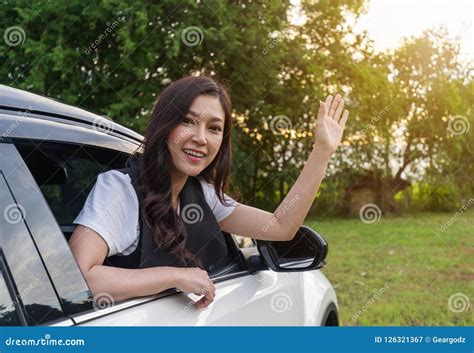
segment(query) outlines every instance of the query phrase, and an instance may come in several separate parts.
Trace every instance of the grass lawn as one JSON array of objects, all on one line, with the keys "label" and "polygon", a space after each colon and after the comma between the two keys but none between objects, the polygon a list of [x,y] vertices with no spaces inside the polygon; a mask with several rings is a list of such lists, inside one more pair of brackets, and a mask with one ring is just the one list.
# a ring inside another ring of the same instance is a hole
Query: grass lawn
[{"label": "grass lawn", "polygon": [[456,218],[452,224],[443,232],[442,227],[453,217],[455,213],[423,213],[407,215],[399,218],[390,218],[382,217],[377,223],[365,224],[358,219],[327,219],[319,221],[314,218],[306,220],[305,224],[311,227],[326,238],[329,244],[328,263],[323,271],[335,288],[339,304],[341,325],[473,325],[474,287],[474,212],[468,211]]}]

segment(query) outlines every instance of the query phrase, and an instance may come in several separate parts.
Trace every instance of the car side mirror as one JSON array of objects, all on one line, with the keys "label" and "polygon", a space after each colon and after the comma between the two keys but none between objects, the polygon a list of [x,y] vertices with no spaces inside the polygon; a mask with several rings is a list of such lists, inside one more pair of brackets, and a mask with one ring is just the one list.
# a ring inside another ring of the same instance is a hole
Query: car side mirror
[{"label": "car side mirror", "polygon": [[257,240],[257,247],[262,258],[266,265],[275,272],[294,272],[312,270],[321,268],[325,265],[325,261],[328,251],[328,245],[323,237],[307,226],[301,226],[291,241],[267,241]]}]

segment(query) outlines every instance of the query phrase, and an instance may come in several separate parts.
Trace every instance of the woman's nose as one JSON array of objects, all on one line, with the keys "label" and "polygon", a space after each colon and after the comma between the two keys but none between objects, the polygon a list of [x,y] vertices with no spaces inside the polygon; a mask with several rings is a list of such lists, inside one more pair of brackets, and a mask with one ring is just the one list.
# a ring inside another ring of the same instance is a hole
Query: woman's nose
[{"label": "woman's nose", "polygon": [[193,141],[199,144],[206,144],[207,142],[204,129],[200,127],[198,127],[194,129],[193,137]]}]

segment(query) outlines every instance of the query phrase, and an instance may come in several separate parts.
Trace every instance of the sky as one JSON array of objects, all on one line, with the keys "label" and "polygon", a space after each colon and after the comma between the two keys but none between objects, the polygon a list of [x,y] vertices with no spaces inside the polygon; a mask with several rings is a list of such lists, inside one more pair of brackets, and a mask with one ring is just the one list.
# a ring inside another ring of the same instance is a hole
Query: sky
[{"label": "sky", "polygon": [[[474,59],[473,28],[474,6],[474,0],[440,0],[436,1],[418,0],[367,0],[367,13],[362,15],[355,27],[356,30],[366,29],[374,40],[375,49],[380,51],[390,48],[395,48],[400,45],[403,37],[421,34],[425,29],[440,25],[446,26],[451,37],[459,36],[461,43],[461,56],[467,59]],[[290,0],[295,9],[291,13],[293,23],[304,25],[304,18],[298,10],[299,0]]]},{"label": "sky", "polygon": [[461,41],[461,52],[463,56],[474,58],[473,32],[474,0],[456,0],[452,1],[444,0],[435,1],[419,0],[371,0],[368,6],[368,10],[367,14],[362,16],[359,24],[356,28],[366,28],[375,41],[374,45],[377,50],[383,50],[387,48],[394,48],[398,46],[402,37],[420,34],[423,30],[436,25],[443,25],[447,27],[448,33],[452,36],[459,36]]}]

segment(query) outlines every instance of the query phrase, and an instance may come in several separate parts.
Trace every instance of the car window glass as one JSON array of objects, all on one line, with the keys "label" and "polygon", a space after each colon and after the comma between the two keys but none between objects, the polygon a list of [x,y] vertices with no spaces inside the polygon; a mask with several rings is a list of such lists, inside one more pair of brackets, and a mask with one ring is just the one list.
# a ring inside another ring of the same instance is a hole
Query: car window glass
[{"label": "car window glass", "polygon": [[29,325],[38,325],[64,317],[59,301],[52,286],[48,275],[45,270],[40,257],[24,222],[26,215],[25,207],[16,203],[12,195],[4,174],[0,171],[0,210],[4,216],[0,218],[0,254],[2,254],[2,265],[10,273],[15,284],[16,295],[21,301],[25,314],[26,320]]},{"label": "car window glass", "polygon": [[6,283],[3,271],[0,276],[0,326],[16,326],[21,325],[20,319],[19,319],[17,311],[10,292],[6,284]]},{"label": "car window glass", "polygon": [[46,143],[39,145],[16,145],[19,151],[34,177],[58,222],[62,226],[70,226],[83,207],[86,199],[94,185],[98,174],[113,169],[124,168],[128,155],[116,151],[73,145]]},{"label": "car window glass", "polygon": [[97,175],[110,169],[110,168],[94,161],[78,158],[67,161],[68,179],[66,183],[58,185],[52,185],[42,184],[40,188],[57,220],[60,225],[70,225],[78,214],[84,205],[85,201],[95,182]]}]

